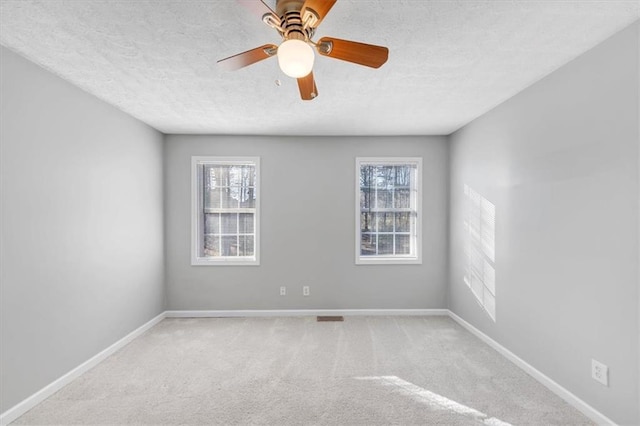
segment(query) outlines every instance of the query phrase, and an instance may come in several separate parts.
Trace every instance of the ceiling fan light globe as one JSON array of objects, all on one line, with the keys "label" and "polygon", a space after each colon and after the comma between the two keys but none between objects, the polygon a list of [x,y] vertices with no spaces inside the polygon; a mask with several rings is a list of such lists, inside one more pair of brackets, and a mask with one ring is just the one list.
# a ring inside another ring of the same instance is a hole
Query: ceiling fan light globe
[{"label": "ceiling fan light globe", "polygon": [[287,76],[294,78],[299,78],[307,76],[312,70],[315,57],[312,47],[303,40],[291,39],[283,42],[278,48],[277,52],[278,62],[281,69]]}]

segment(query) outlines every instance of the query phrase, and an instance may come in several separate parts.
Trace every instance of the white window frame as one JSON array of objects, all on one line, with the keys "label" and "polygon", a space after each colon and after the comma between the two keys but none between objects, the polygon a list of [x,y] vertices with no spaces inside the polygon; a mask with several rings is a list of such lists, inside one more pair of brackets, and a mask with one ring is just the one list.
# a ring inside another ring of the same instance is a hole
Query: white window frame
[{"label": "white window frame", "polygon": [[[355,163],[355,265],[402,264],[422,264],[422,157],[357,157]],[[408,255],[387,255],[365,256],[361,256],[361,229],[360,182],[360,172],[361,166],[368,165],[403,165],[405,164],[411,164],[416,166],[415,187],[415,192],[412,196],[416,212],[415,222],[410,232],[413,239],[412,244],[414,252]]]},{"label": "white window frame", "polygon": [[[207,156],[193,156],[191,167],[191,201],[192,205],[191,220],[191,265],[198,266],[259,266],[260,240],[260,157],[229,157]],[[200,250],[204,236],[203,207],[203,183],[199,172],[200,166],[207,164],[234,165],[243,165],[250,164],[255,166],[256,172],[255,192],[256,196],[254,234],[254,256],[236,257],[213,257],[201,256]]]}]

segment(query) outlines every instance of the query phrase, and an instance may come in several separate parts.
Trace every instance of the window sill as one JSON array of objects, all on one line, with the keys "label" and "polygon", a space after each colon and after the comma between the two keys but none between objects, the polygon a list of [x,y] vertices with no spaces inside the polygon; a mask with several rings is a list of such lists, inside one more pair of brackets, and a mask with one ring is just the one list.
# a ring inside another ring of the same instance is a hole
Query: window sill
[{"label": "window sill", "polygon": [[368,258],[357,257],[355,263],[357,265],[410,265],[412,264],[417,265],[422,264],[422,259],[418,258],[403,258],[393,257],[395,258],[387,257],[374,257]]},{"label": "window sill", "polygon": [[194,266],[260,266],[259,260],[254,258],[240,259],[208,258],[197,258],[191,260],[191,265]]}]

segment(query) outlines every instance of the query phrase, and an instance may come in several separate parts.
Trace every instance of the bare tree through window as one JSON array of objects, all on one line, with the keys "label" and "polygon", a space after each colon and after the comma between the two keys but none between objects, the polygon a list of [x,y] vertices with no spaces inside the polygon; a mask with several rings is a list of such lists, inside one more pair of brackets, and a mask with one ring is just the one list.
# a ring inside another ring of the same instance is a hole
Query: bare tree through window
[{"label": "bare tree through window", "polygon": [[257,208],[258,180],[256,163],[251,161],[230,160],[218,160],[214,157],[208,160],[203,160],[197,165],[198,181],[198,198],[199,233],[198,256],[204,259],[218,259],[253,260],[256,254]]},{"label": "bare tree through window", "polygon": [[362,159],[358,161],[359,185],[359,258],[407,258],[416,257],[417,248],[418,182],[418,161],[385,161],[384,159],[372,161]]}]

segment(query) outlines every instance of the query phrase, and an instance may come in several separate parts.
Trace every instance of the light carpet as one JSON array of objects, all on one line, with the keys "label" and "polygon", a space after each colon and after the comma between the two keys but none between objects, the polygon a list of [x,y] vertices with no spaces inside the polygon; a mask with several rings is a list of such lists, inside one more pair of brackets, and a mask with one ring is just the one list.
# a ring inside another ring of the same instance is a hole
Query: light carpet
[{"label": "light carpet", "polygon": [[94,368],[16,420],[13,424],[146,424],[388,425],[428,424],[433,425],[583,425],[592,423],[580,413],[448,317],[346,317],[344,322],[316,322],[315,317],[166,319]]}]

